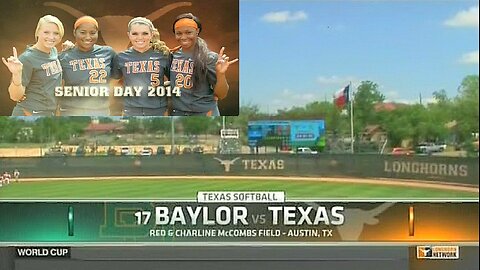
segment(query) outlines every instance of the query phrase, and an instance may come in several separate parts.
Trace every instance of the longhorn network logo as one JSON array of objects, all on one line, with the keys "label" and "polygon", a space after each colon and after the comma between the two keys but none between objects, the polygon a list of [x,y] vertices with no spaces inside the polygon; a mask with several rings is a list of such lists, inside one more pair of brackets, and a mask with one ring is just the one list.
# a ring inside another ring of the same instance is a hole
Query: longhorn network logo
[{"label": "longhorn network logo", "polygon": [[223,160],[216,157],[213,158],[221,163],[220,164],[224,166],[225,172],[230,172],[230,169],[233,164],[239,159],[241,158],[239,157],[238,157],[232,160]]},{"label": "longhorn network logo", "polygon": [[417,246],[417,259],[438,259],[442,260],[451,259],[459,259],[459,246]]}]

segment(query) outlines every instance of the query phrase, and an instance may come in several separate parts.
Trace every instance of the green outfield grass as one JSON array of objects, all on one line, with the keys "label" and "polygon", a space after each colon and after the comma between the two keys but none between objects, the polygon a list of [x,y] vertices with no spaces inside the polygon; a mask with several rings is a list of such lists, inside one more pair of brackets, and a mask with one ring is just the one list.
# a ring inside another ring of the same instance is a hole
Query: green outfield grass
[{"label": "green outfield grass", "polygon": [[304,181],[267,180],[219,179],[137,179],[84,180],[18,182],[0,188],[0,199],[173,199],[195,199],[197,191],[285,191],[288,199],[308,199],[365,198],[369,199],[382,198],[400,199],[407,198],[417,199],[424,198],[464,198],[469,199],[478,198],[479,194],[475,192],[455,191],[427,188],[396,186],[365,184]]}]

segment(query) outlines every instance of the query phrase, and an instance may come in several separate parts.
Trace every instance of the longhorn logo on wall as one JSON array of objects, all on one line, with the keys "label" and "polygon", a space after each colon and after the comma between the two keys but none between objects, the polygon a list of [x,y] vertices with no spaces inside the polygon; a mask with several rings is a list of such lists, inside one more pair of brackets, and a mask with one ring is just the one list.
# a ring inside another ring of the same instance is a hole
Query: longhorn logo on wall
[{"label": "longhorn logo on wall", "polygon": [[241,158],[239,157],[235,158],[232,160],[224,160],[214,157],[214,159],[220,162],[220,164],[224,166],[225,172],[230,172],[230,169],[233,164],[239,159]]}]

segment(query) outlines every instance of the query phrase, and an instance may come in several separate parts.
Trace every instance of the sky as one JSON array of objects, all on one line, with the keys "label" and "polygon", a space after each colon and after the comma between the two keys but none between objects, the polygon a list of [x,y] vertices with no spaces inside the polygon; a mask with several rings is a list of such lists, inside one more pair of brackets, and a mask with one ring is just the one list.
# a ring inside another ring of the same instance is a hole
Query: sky
[{"label": "sky", "polygon": [[272,0],[240,0],[240,105],[258,105],[263,112],[274,113],[279,109],[301,106],[314,101],[332,101],[333,94],[351,82],[355,89],[362,80],[374,81],[389,102],[417,103],[421,94],[423,102],[432,100],[432,92],[444,89],[449,97],[457,96],[458,87],[465,76],[478,73],[479,51],[479,2],[459,0],[409,0],[400,1],[336,0],[284,1]]}]

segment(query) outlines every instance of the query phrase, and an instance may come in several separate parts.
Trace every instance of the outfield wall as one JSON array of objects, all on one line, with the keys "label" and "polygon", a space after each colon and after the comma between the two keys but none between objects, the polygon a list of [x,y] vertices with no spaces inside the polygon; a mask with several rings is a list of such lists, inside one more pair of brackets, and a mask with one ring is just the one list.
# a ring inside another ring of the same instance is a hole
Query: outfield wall
[{"label": "outfield wall", "polygon": [[366,178],[389,178],[412,179],[432,181],[444,181],[460,184],[479,185],[479,169],[478,158],[422,156],[353,155],[345,154],[294,155],[290,154],[270,155],[226,155],[188,154],[190,155],[140,157],[130,156],[72,157],[0,158],[0,170],[12,171],[16,168],[20,170],[22,177],[83,177],[106,176],[151,176],[158,175],[165,176],[208,175],[283,176],[345,177]]}]

